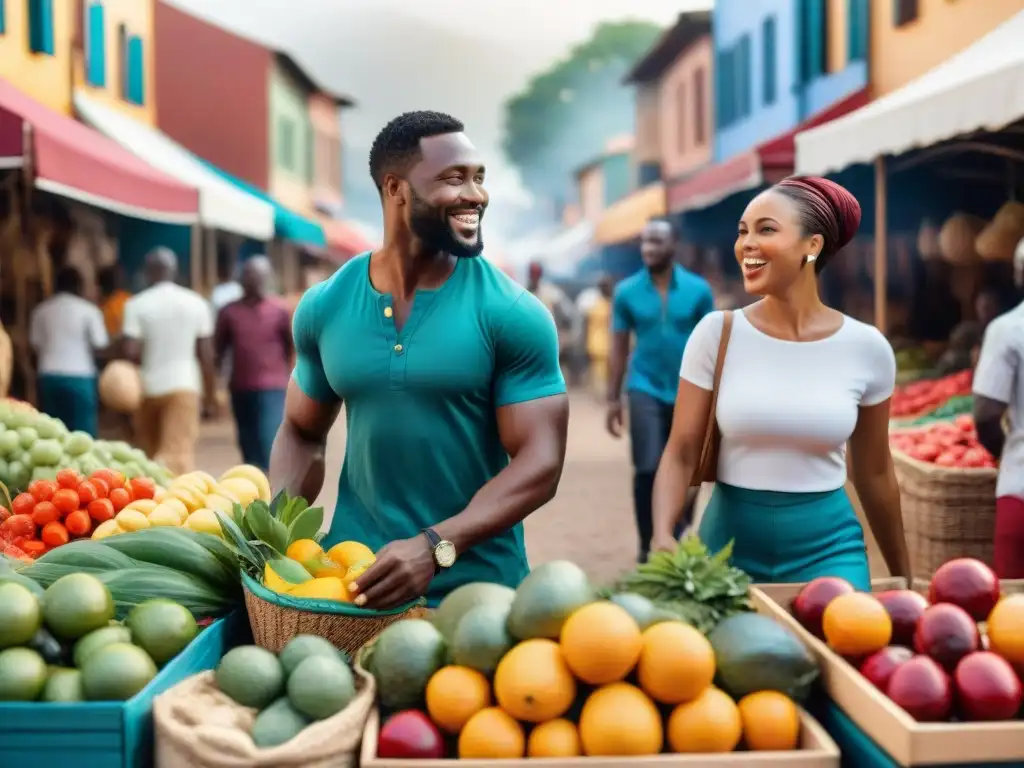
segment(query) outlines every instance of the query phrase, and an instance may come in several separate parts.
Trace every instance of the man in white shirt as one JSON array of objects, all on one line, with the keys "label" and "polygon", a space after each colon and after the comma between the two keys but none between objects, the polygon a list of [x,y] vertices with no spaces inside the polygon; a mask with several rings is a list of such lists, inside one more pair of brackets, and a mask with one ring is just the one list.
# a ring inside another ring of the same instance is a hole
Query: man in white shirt
[{"label": "man in white shirt", "polygon": [[61,420],[71,430],[80,430],[96,436],[98,427],[98,403],[96,354],[106,348],[109,342],[101,309],[81,296],[84,284],[81,274],[73,267],[67,266],[59,271],[55,279],[55,293],[36,307],[30,318],[29,342],[38,359],[38,398],[41,411]]},{"label": "man in white shirt", "polygon": [[[1000,579],[1024,578],[1024,303],[990,322],[986,329],[973,381],[974,406],[973,411],[979,441],[1000,462],[996,491],[996,517],[994,539],[994,565]],[[1018,287],[1024,286],[1024,239],[1017,247],[1014,258],[1014,277]],[[1008,428],[1004,430],[1004,417],[1008,417]]]},{"label": "man in white shirt", "polygon": [[136,416],[136,443],[150,456],[164,463],[175,475],[194,469],[195,447],[199,434],[201,395],[205,394],[206,407],[212,412],[217,411],[215,365],[213,345],[214,319],[212,306],[199,294],[174,282],[178,269],[176,256],[169,249],[160,247],[146,256],[146,276],[150,287],[130,299],[125,306],[123,329],[125,356],[139,364],[144,393],[143,402]]}]

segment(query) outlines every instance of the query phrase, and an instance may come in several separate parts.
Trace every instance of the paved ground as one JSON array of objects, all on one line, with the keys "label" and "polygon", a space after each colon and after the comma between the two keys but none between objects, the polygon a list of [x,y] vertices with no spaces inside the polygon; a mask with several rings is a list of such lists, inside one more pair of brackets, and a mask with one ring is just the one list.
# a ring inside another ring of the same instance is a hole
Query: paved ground
[{"label": "paved ground", "polygon": [[[569,559],[583,566],[597,583],[605,583],[635,563],[636,531],[632,513],[631,476],[627,442],[609,437],[603,428],[603,408],[595,398],[584,392],[572,393],[569,443],[562,481],[555,499],[528,519],[526,527],[528,552],[533,565],[555,559]],[[234,441],[233,428],[228,422],[204,426],[198,466],[217,474],[240,460]],[[344,452],[344,427],[337,427],[332,434],[328,446],[328,478],[336,478]],[[329,479],[318,502],[331,511],[335,500],[335,487]]]}]

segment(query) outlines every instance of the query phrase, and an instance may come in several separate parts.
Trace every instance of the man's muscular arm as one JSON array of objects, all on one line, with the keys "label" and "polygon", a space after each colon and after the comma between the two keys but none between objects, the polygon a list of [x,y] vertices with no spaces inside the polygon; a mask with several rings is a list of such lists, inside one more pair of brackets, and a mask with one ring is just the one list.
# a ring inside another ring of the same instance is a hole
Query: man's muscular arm
[{"label": "man's muscular arm", "polygon": [[285,490],[291,495],[300,495],[311,502],[318,496],[322,488],[325,472],[325,456],[327,435],[337,418],[342,402],[324,403],[312,399],[304,393],[293,379],[289,383],[286,396],[284,420],[273,443],[270,459],[270,483],[275,492]]},{"label": "man's muscular arm", "polygon": [[319,495],[323,484],[325,468],[324,460],[327,436],[337,418],[342,403],[328,380],[320,354],[319,339],[320,332],[319,301],[323,283],[307,291],[297,306],[293,321],[293,332],[295,348],[295,368],[287,389],[284,418],[271,450],[270,465],[270,481],[275,493],[284,490],[293,495],[299,494],[311,502]]}]

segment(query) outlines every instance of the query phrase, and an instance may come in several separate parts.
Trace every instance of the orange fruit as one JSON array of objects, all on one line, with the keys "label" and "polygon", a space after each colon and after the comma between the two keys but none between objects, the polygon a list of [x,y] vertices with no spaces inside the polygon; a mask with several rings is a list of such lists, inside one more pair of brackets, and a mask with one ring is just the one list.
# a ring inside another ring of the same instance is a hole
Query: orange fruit
[{"label": "orange fruit", "polygon": [[664,733],[660,713],[651,699],[638,688],[627,683],[617,682],[597,689],[586,699],[579,718],[579,732],[584,754],[588,756],[628,756],[654,755],[661,752],[664,741]]},{"label": "orange fruit", "polygon": [[427,710],[434,723],[443,730],[454,734],[459,732],[471,717],[491,704],[490,686],[485,676],[471,668],[451,665],[441,668],[429,680],[425,694]]},{"label": "orange fruit", "polygon": [[623,680],[639,660],[643,644],[639,627],[629,613],[617,605],[608,601],[600,601],[583,606],[571,614],[563,626],[560,637],[560,642],[565,659],[571,671],[583,682],[593,685],[601,685]]},{"label": "orange fruit", "polygon": [[739,701],[738,706],[742,722],[743,738],[748,748],[753,751],[784,751],[798,749],[800,734],[800,717],[798,708],[790,698],[780,692],[767,690],[748,694]]},{"label": "orange fruit", "polygon": [[666,704],[676,704],[693,699],[710,686],[715,674],[715,657],[713,648],[703,634],[689,625],[676,621],[657,623],[643,632],[642,639],[643,645],[637,667],[638,680],[642,689],[656,701]]},{"label": "orange fruit", "polygon": [[885,607],[873,595],[862,592],[854,592],[836,597],[826,607],[822,618],[823,633],[828,645],[838,654],[849,657],[859,657],[871,654],[887,646],[892,636],[892,621]]},{"label": "orange fruit", "polygon": [[742,736],[742,721],[738,707],[726,693],[714,687],[708,687],[695,699],[678,705],[669,716],[667,727],[668,741],[672,751],[678,753],[724,753],[733,751],[738,745]]},{"label": "orange fruit", "polygon": [[1013,665],[1024,665],[1024,594],[1016,594],[1003,597],[992,610],[987,620],[987,634],[990,650],[1001,656]]},{"label": "orange fruit", "polygon": [[524,757],[526,746],[526,738],[522,726],[507,713],[496,707],[482,709],[472,716],[462,729],[458,739],[458,754],[460,759],[515,759]]},{"label": "orange fruit", "polygon": [[533,758],[552,758],[573,757],[582,756],[582,746],[576,726],[571,722],[565,719],[556,719],[538,725],[531,731],[527,744],[527,756]]},{"label": "orange fruit", "polygon": [[560,645],[549,639],[531,639],[514,646],[500,661],[495,671],[493,687],[496,699],[502,709],[517,720],[533,723],[539,723],[561,717],[572,705],[576,696],[576,681],[564,659]]}]

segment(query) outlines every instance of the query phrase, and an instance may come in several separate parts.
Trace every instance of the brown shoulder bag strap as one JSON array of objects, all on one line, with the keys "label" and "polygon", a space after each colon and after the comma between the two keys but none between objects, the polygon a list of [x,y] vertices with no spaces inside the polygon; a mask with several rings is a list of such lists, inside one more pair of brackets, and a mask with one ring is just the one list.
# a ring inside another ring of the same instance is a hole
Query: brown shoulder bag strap
[{"label": "brown shoulder bag strap", "polygon": [[725,310],[723,314],[723,322],[713,379],[713,386],[708,419],[701,454],[701,464],[703,465],[711,453],[717,430],[716,414],[717,410],[717,402],[725,359],[733,325],[733,310]]}]

